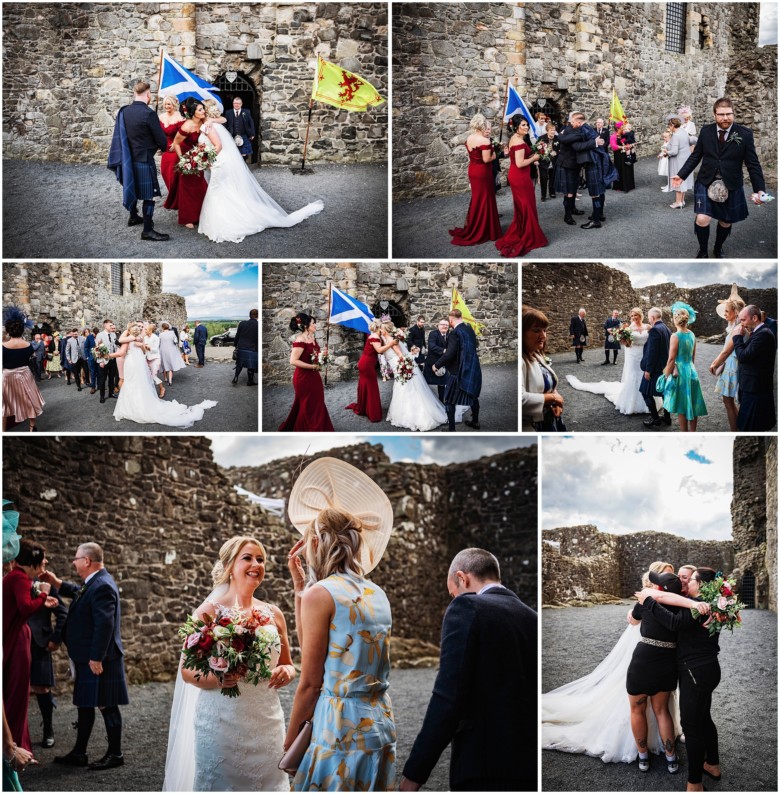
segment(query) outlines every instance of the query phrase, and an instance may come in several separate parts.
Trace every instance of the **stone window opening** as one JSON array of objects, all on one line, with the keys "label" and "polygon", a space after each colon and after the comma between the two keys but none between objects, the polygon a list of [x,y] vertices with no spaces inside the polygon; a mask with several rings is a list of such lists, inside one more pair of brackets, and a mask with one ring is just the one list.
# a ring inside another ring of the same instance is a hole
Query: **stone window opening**
[{"label": "stone window opening", "polygon": [[129,279],[129,290],[131,294],[135,294],[137,291],[137,282],[134,274],[130,274]]},{"label": "stone window opening", "polygon": [[756,608],[756,597],[755,576],[752,571],[748,571],[743,574],[740,596],[740,600],[750,609]]},{"label": "stone window opening", "polygon": [[686,24],[686,3],[678,3],[670,2],[666,4],[666,24],[665,47],[667,51],[681,53],[685,54]]},{"label": "stone window opening", "polygon": [[550,121],[558,127],[563,123],[563,113],[559,103],[549,98],[540,97],[531,105],[530,110],[532,116],[535,120],[537,112],[542,112],[550,118]]},{"label": "stone window opening", "polygon": [[123,269],[123,264],[119,263],[111,263],[111,294],[116,295],[123,295],[123,278],[124,274]]},{"label": "stone window opening", "polygon": [[[219,94],[224,107],[223,116],[231,111],[233,100],[239,97],[242,101],[242,107],[250,112],[256,131],[255,138],[252,142],[252,153],[247,160],[253,163],[261,163],[260,145],[261,133],[258,93],[252,81],[243,72],[227,71],[218,78],[214,84],[220,90]],[[228,75],[234,79],[228,79]]]}]

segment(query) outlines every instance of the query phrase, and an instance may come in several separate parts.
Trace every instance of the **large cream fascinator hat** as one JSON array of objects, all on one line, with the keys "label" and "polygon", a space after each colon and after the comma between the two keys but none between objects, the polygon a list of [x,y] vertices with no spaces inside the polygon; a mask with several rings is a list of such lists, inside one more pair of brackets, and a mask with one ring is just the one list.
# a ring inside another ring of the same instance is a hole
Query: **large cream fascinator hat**
[{"label": "large cream fascinator hat", "polygon": [[321,511],[329,508],[336,509],[359,518],[363,525],[360,561],[366,574],[375,568],[385,551],[393,528],[393,510],[389,499],[383,491],[368,475],[344,461],[329,456],[311,462],[302,472],[295,483],[289,496],[288,513],[291,522],[302,535],[317,518]]},{"label": "large cream fascinator hat", "polygon": [[741,300],[744,304],[744,301],[738,293],[738,289],[736,284],[732,284],[730,294],[728,299],[719,299],[716,309],[718,316],[725,320],[726,318],[726,304],[728,301]]}]

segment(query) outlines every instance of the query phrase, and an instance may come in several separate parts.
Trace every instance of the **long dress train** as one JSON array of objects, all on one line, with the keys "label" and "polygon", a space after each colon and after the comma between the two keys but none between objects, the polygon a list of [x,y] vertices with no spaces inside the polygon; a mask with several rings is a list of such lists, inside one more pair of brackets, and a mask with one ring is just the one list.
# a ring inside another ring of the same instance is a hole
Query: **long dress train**
[{"label": "long dress train", "polygon": [[346,408],[353,410],[355,414],[365,416],[372,422],[379,422],[382,418],[382,409],[377,377],[378,354],[372,345],[381,344],[381,340],[375,336],[370,335],[366,341],[363,352],[358,363],[359,376],[357,390],[357,402],[349,404]]},{"label": "long dress train", "polygon": [[[423,432],[432,430],[447,422],[446,409],[429,387],[416,363],[414,363],[414,373],[410,380],[403,383],[397,380],[394,381],[392,397],[386,419],[392,425],[415,431]],[[383,354],[394,372],[396,371],[400,360],[392,348]],[[402,343],[401,348],[405,356],[408,352]]]},{"label": "long dress train", "polygon": [[[306,368],[296,367],[293,375],[294,401],[287,418],[279,427],[279,431],[310,432],[333,432],[334,428],[325,403],[323,382],[320,371]],[[320,353],[319,343],[294,342],[292,346],[304,349],[301,358],[308,363],[314,363],[314,357]]]},{"label": "long dress train", "polygon": [[501,229],[496,200],[492,163],[484,163],[481,151],[490,149],[490,145],[482,145],[468,151],[469,157],[468,176],[471,189],[471,197],[464,228],[453,228],[448,232],[452,237],[451,244],[465,246],[476,245],[492,240],[498,239],[501,235]]}]

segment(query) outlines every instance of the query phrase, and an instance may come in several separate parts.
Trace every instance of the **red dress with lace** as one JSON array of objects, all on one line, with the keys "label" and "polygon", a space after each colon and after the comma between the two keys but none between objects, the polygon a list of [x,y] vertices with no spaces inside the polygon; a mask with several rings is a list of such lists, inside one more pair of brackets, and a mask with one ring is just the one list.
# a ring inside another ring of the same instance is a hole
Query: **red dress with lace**
[{"label": "red dress with lace", "polygon": [[[279,431],[308,432],[333,432],[334,428],[325,404],[323,383],[319,370],[295,367],[293,378],[293,384],[295,397],[293,405],[287,418],[279,427]],[[292,346],[296,348],[302,348],[301,360],[307,363],[314,363],[314,358],[319,354],[320,348],[317,342],[309,343],[295,341]]]},{"label": "red dress with lace", "polygon": [[468,176],[471,188],[471,199],[464,228],[452,228],[449,232],[452,237],[452,244],[464,246],[476,245],[492,240],[497,240],[501,235],[501,230],[496,201],[492,163],[485,163],[482,156],[483,150],[491,150],[491,146],[486,144],[468,150],[469,158]]}]

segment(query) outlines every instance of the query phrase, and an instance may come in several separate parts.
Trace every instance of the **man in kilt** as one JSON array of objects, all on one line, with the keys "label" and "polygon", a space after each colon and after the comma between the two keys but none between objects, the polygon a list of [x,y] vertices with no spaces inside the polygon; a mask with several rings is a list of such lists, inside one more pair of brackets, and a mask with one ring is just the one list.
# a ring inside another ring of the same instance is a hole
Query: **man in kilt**
[{"label": "man in kilt", "polygon": [[[747,167],[753,190],[751,199],[756,205],[766,201],[764,175],[755,150],[753,132],[749,128],[734,123],[734,113],[732,101],[728,98],[719,98],[713,108],[715,123],[703,126],[693,152],[678,173],[670,179],[672,188],[679,187],[701,162],[701,167],[694,185],[695,219],[694,229],[699,243],[699,249],[696,258],[708,258],[709,226],[712,218],[717,219],[716,234],[713,255],[717,258],[724,258],[723,245],[730,233],[732,224],[743,220],[749,216],[743,188],[742,164]],[[720,201],[712,199],[709,188],[717,181],[721,179],[727,191],[712,189],[716,199],[719,195],[725,199]]]},{"label": "man in kilt", "polygon": [[255,378],[257,374],[258,366],[259,326],[258,319],[259,313],[257,309],[251,309],[248,319],[239,323],[234,343],[236,354],[235,373],[232,381],[233,385],[237,385],[239,376],[243,368],[247,368],[248,376],[247,386],[256,386]]},{"label": "man in kilt", "polygon": [[[123,765],[122,742],[122,720],[119,706],[129,703],[124,667],[124,651],[120,634],[121,609],[119,592],[113,577],[104,569],[102,548],[97,544],[89,542],[78,546],[72,564],[83,585],[63,581],[50,571],[44,572],[39,578],[58,588],[60,595],[72,600],[62,634],[75,674],[73,701],[78,710],[77,735],[75,747],[67,755],[54,757],[54,762],[66,765],[102,770]],[[95,720],[95,707],[100,709],[104,720],[108,742],[108,750],[100,760],[88,765],[87,747]]]},{"label": "man in kilt", "polygon": [[605,360],[601,365],[608,365],[610,362],[610,351],[612,351],[612,364],[615,365],[620,348],[620,344],[614,335],[615,331],[621,326],[618,309],[614,309],[611,317],[604,322],[605,340],[604,346],[605,352]]},{"label": "man in kilt", "polygon": [[461,310],[454,309],[449,312],[449,320],[452,330],[448,336],[446,349],[433,368],[434,374],[439,375],[438,371],[443,367],[447,369],[444,402],[448,419],[448,428],[450,432],[456,431],[455,414],[457,405],[467,405],[471,407],[471,420],[464,421],[466,425],[476,430],[480,430],[479,417],[480,408],[479,399],[482,382],[482,375],[477,353],[477,341],[475,331],[463,320]]},{"label": "man in kilt", "polygon": [[[156,232],[153,225],[154,198],[161,196],[154,156],[157,150],[166,151],[167,141],[156,113],[149,106],[151,96],[149,83],[140,80],[134,87],[134,101],[120,109],[116,121],[108,159],[108,168],[114,171],[117,179],[123,185],[123,205],[130,213],[128,226],[143,224],[142,240],[165,241],[169,239],[169,235]],[[137,202],[142,199],[142,216],[138,215]]]}]

